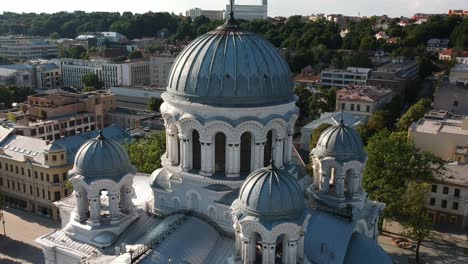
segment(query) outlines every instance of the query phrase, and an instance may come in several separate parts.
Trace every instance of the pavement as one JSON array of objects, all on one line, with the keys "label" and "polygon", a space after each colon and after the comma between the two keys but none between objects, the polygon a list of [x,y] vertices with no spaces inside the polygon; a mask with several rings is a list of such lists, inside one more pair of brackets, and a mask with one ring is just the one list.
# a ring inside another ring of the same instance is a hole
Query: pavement
[{"label": "pavement", "polygon": [[[449,264],[468,263],[468,236],[466,232],[458,229],[450,229],[452,230],[434,231],[433,237],[422,242],[420,249],[420,263]],[[404,264],[409,263],[415,263],[415,246],[411,249],[401,249],[391,242],[393,238],[403,238],[404,228],[399,223],[386,221],[384,225],[384,231],[378,239],[379,243],[393,259],[394,263]]]},{"label": "pavement", "polygon": [[41,249],[37,243],[34,240],[39,237],[60,228],[60,223],[26,212],[10,208],[4,210],[6,236],[3,232],[3,226],[0,225],[0,264],[17,264],[21,263],[30,264],[44,264],[44,257]]}]

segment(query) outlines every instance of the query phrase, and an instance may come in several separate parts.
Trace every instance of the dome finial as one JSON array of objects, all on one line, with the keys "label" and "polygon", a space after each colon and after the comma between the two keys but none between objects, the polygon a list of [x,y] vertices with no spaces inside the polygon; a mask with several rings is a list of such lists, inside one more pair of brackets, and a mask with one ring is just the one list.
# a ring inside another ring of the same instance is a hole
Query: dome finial
[{"label": "dome finial", "polygon": [[101,129],[99,129],[99,132],[98,139],[102,140],[105,139],[104,135],[103,134],[103,130]]}]

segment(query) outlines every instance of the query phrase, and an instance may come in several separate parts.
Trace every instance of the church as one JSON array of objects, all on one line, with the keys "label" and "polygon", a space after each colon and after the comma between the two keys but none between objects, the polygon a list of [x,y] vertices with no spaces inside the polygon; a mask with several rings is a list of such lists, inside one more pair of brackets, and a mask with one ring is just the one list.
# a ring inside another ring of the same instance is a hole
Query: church
[{"label": "church", "polygon": [[309,153],[314,175],[308,175],[300,161],[293,145],[294,126],[299,112],[295,104],[297,98],[293,93],[293,79],[288,65],[273,45],[260,36],[240,29],[232,11],[225,24],[193,41],[180,53],[171,70],[167,90],[163,95],[164,102],[160,109],[165,122],[166,138],[166,152],[162,158],[162,167],[149,175],[138,174],[123,147],[102,133],[85,143],[76,154],[73,169],[69,171],[69,179],[73,184],[73,195],[57,202],[62,220],[62,228],[36,239],[43,249],[46,264],[151,263],[233,264],[276,263],[391,263],[391,259],[377,243],[379,219],[386,205],[368,199],[362,184],[362,176],[367,157],[359,133],[342,123],[323,131],[316,147]]}]

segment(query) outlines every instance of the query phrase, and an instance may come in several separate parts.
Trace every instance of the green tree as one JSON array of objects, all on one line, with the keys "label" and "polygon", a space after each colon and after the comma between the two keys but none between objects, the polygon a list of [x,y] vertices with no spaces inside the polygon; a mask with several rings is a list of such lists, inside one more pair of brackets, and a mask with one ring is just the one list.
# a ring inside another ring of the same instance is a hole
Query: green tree
[{"label": "green tree", "polygon": [[161,167],[161,162],[160,157],[165,153],[166,149],[166,145],[165,132],[161,131],[147,136],[144,138],[138,139],[125,146],[129,155],[131,161],[136,167],[139,172],[150,173],[157,169]]},{"label": "green tree", "polygon": [[60,39],[60,37],[59,33],[55,32],[53,33],[51,33],[50,36],[51,39]]},{"label": "green tree", "polygon": [[104,84],[99,78],[97,74],[91,73],[83,76],[82,81],[85,86],[85,90],[87,86],[89,90],[91,88],[95,90],[99,90],[103,88]]},{"label": "green tree", "polygon": [[323,132],[324,131],[328,128],[332,126],[332,125],[327,123],[323,123],[313,130],[309,144],[310,148],[311,149],[315,148],[317,144],[319,138]]},{"label": "green tree", "polygon": [[163,99],[155,97],[151,97],[148,103],[147,108],[150,111],[158,112],[160,111],[160,107],[161,105],[164,101]]},{"label": "green tree", "polygon": [[128,55],[129,60],[130,59],[134,59],[143,58],[143,53],[141,51],[137,50],[132,52]]},{"label": "green tree", "polygon": [[366,149],[368,157],[363,175],[363,186],[369,194],[369,198],[385,203],[386,207],[383,218],[397,219],[403,215],[400,200],[406,189],[406,185],[410,180],[419,181],[434,182],[442,173],[445,169],[445,163],[439,158],[430,153],[424,152],[419,152],[413,143],[408,141],[406,131],[391,133],[385,129],[370,138]]},{"label": "green tree", "polygon": [[78,45],[74,46],[69,49],[68,50],[66,54],[68,54],[69,57],[75,59],[84,59],[87,54],[87,53],[86,49],[82,46],[81,45]]},{"label": "green tree", "polygon": [[398,130],[407,131],[410,125],[415,122],[422,118],[426,113],[428,111],[431,109],[431,100],[427,99],[421,99],[415,104],[409,108],[406,112],[400,119],[397,124],[397,128]]},{"label": "green tree", "polygon": [[432,220],[425,205],[426,197],[427,193],[429,193],[431,184],[425,183],[410,182],[402,198],[402,210],[403,216],[402,225],[406,228],[405,235],[416,241],[416,262],[419,263],[420,259],[420,247],[422,242],[426,239],[432,237]]},{"label": "green tree", "polygon": [[14,122],[16,122],[17,119],[15,114],[13,113],[8,113],[8,120]]}]

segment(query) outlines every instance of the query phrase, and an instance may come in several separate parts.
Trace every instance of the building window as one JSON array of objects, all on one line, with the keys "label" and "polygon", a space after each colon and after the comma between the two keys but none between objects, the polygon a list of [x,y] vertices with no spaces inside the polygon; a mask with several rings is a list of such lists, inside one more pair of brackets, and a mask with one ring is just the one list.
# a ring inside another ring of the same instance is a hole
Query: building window
[{"label": "building window", "polygon": [[43,181],[44,181],[44,175],[42,171],[40,174],[40,180]]},{"label": "building window", "polygon": [[59,175],[58,174],[54,174],[53,177],[53,183],[59,183],[60,182],[59,177]]},{"label": "building window", "polygon": [[46,190],[42,189],[42,198],[45,199],[45,191]]},{"label": "building window", "polygon": [[345,105],[346,107],[345,103],[342,103],[341,105],[341,109],[344,110],[345,110]]},{"label": "building window", "polygon": [[459,205],[458,202],[453,202],[452,207],[453,210],[458,210]]},{"label": "building window", "polygon": [[351,109],[350,107],[351,111],[354,111],[354,104],[351,104]]},{"label": "building window", "polygon": [[36,191],[37,197],[39,197],[39,188],[37,188]]},{"label": "building window", "polygon": [[443,208],[447,208],[447,200],[442,200],[441,207]]},{"label": "building window", "polygon": [[437,192],[437,185],[432,185],[432,192],[435,193]]},{"label": "building window", "polygon": [[52,155],[52,160],[55,161],[57,160],[57,156],[56,155]]},{"label": "building window", "polygon": [[46,192],[48,193],[48,200],[51,200],[51,192],[50,191]]},{"label": "building window", "polygon": [[3,186],[3,178],[0,178],[0,186]]},{"label": "building window", "polygon": [[36,170],[34,173],[35,177],[35,179],[38,179],[38,174]]},{"label": "building window", "polygon": [[45,161],[48,161],[48,155],[46,153],[45,157]]},{"label": "building window", "polygon": [[357,107],[357,111],[361,111],[361,105],[358,104]]},{"label": "building window", "polygon": [[446,186],[444,186],[443,189],[443,194],[448,194],[449,192],[449,188]]},{"label": "building window", "polygon": [[32,170],[28,169],[28,177],[31,177],[31,171]]},{"label": "building window", "polygon": [[25,168],[21,167],[21,175],[24,175],[24,169]]},{"label": "building window", "polygon": [[30,195],[34,194],[33,193],[33,189],[31,185],[30,187]]},{"label": "building window", "polygon": [[455,100],[453,103],[454,108],[455,107],[458,107],[459,104],[458,101]]},{"label": "building window", "polygon": [[46,174],[46,178],[47,182],[50,182],[50,175],[48,174]]},{"label": "building window", "polygon": [[370,112],[370,106],[368,104],[366,107],[366,112]]},{"label": "building window", "polygon": [[460,197],[460,189],[456,188],[454,190],[454,197]]},{"label": "building window", "polygon": [[430,205],[433,206],[434,206],[436,202],[435,198],[430,198]]},{"label": "building window", "polygon": [[19,169],[18,166],[15,166],[15,173],[18,174],[19,173]]},{"label": "building window", "polygon": [[61,196],[59,191],[55,191],[57,192],[54,192],[54,201],[57,201],[61,199]]},{"label": "building window", "polygon": [[64,160],[64,154],[61,154],[61,160]]}]

